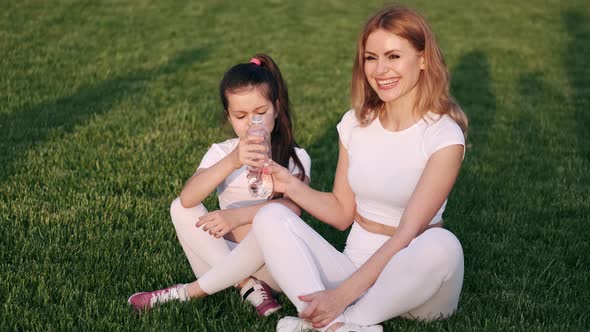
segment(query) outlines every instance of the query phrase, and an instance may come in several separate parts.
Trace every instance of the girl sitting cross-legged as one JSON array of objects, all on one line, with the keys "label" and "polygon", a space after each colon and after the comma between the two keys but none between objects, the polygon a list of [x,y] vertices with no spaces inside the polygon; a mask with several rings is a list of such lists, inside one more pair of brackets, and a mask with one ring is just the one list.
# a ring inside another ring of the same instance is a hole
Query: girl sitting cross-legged
[{"label": "girl sitting cross-legged", "polygon": [[[177,199],[171,205],[171,217],[180,243],[198,280],[187,284],[179,284],[155,291],[136,293],[127,300],[138,311],[148,310],[156,305],[171,301],[185,301],[191,298],[204,297],[234,285],[239,288],[243,299],[251,303],[260,315],[266,316],[278,310],[280,306],[273,296],[271,289],[280,290],[264,266],[262,254],[253,236],[249,231],[253,217],[260,208],[270,202],[280,204],[298,216],[301,211],[299,206],[281,194],[275,193],[268,200],[253,198],[249,192],[246,174],[248,166],[261,167],[267,149],[259,136],[247,137],[247,131],[254,116],[261,114],[265,128],[270,133],[272,161],[287,168],[289,173],[304,183],[309,183],[311,161],[306,151],[298,147],[295,141],[292,125],[287,87],[276,64],[268,55],[258,54],[249,62],[236,65],[226,72],[220,85],[220,94],[226,117],[237,137],[212,145],[203,158],[196,172],[188,181]],[[208,212],[201,202],[217,188],[220,210]]]}]

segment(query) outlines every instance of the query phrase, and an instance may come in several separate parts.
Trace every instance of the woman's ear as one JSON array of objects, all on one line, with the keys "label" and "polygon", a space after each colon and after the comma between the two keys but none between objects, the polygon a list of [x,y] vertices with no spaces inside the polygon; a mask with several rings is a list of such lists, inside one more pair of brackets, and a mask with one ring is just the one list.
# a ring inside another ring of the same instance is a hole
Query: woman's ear
[{"label": "woman's ear", "polygon": [[279,106],[279,102],[278,98],[275,102],[275,106],[274,119],[276,120],[278,118]]}]

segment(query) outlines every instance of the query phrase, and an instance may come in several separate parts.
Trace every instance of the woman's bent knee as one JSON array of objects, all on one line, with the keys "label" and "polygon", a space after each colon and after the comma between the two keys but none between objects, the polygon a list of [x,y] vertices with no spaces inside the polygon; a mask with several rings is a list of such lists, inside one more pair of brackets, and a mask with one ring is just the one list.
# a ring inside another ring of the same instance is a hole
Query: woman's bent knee
[{"label": "woman's bent knee", "polygon": [[442,228],[431,228],[423,233],[420,237],[422,242],[419,249],[420,255],[424,261],[437,262],[438,265],[446,266],[451,268],[458,265],[463,265],[463,253],[461,245],[459,241],[454,234],[449,231]]},{"label": "woman's bent knee", "polygon": [[266,235],[275,233],[280,231],[284,223],[288,222],[290,214],[294,213],[285,206],[279,203],[271,203],[263,207],[258,211],[253,219],[252,226],[252,231],[258,236],[262,238]]},{"label": "woman's bent knee", "polygon": [[255,216],[253,220],[253,227],[256,227],[271,221],[273,222],[279,220],[283,220],[287,218],[285,213],[292,212],[285,205],[278,203],[271,203],[266,205],[259,209]]}]

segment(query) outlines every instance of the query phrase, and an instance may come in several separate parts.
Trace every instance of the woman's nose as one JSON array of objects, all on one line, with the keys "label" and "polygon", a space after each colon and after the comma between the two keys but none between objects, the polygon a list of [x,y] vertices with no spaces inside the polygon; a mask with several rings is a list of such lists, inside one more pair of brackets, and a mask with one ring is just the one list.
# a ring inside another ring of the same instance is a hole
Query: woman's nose
[{"label": "woman's nose", "polygon": [[385,73],[389,70],[388,69],[386,61],[380,60],[378,60],[376,70],[376,74],[380,75]]}]

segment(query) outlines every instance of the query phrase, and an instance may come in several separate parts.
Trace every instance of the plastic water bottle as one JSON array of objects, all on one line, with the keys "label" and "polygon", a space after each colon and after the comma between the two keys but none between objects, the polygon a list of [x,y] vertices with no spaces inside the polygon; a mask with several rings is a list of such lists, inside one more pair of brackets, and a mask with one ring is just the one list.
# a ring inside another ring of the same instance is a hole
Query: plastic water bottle
[{"label": "plastic water bottle", "polygon": [[272,159],[270,135],[264,126],[262,115],[254,115],[252,119],[252,123],[247,131],[247,136],[261,136],[265,138],[260,144],[265,145],[268,149],[266,153],[266,157],[263,161],[263,166],[261,167],[248,166],[247,170],[248,188],[250,193],[253,197],[268,198],[273,192],[273,184],[270,169],[270,163]]}]

